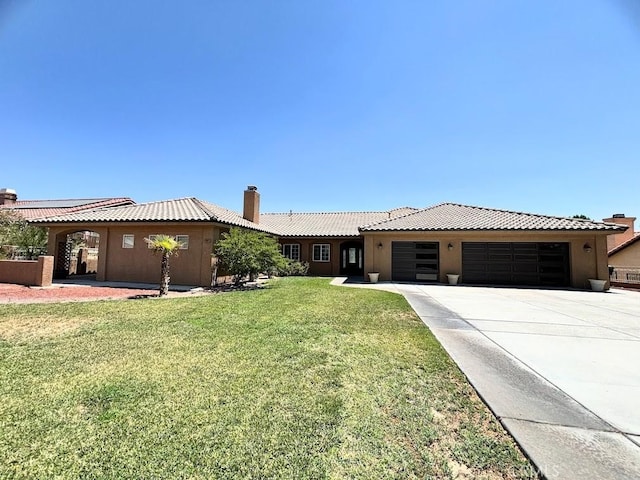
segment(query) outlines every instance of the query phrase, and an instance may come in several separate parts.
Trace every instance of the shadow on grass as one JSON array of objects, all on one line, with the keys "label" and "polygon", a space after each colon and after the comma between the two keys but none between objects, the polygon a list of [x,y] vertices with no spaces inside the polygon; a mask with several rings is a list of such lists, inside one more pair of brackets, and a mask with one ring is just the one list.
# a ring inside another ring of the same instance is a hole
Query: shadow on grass
[{"label": "shadow on grass", "polygon": [[[240,285],[230,284],[223,284],[206,288],[204,288],[197,292],[178,292],[181,293],[188,293],[211,294],[226,293],[231,292],[246,291],[261,290],[267,287],[265,283],[251,282],[246,282]],[[160,298],[159,293],[155,293],[151,294],[138,294],[126,297],[133,300],[155,298]],[[168,295],[167,298],[172,298],[172,295]],[[171,293],[177,293],[169,291]]]}]

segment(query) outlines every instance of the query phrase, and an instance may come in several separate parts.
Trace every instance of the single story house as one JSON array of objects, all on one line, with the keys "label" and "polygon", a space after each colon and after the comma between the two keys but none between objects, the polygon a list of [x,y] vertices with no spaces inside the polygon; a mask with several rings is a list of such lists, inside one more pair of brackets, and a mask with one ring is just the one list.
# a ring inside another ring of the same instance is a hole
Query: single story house
[{"label": "single story house", "polygon": [[250,185],[244,193],[243,215],[195,198],[187,198],[108,208],[51,217],[35,221],[49,228],[49,254],[56,256],[57,264],[68,235],[77,231],[90,230],[100,234],[97,280],[157,282],[159,274],[159,258],[153,256],[143,239],[158,234],[174,235],[185,244],[172,263],[172,283],[210,286],[212,275],[212,249],[221,234],[235,226],[269,233],[278,238],[285,256],[310,263],[310,274],[331,276],[342,275],[360,276],[378,271],[380,280],[420,282],[445,282],[448,274],[460,274],[462,283],[512,285],[557,286],[587,288],[589,278],[608,279],[607,254],[607,236],[625,231],[627,226],[588,220],[548,216],[448,203],[421,209],[406,207],[380,212],[306,213],[260,213],[260,196],[256,188]]},{"label": "single story house", "polygon": [[32,223],[49,227],[48,253],[55,257],[54,274],[58,278],[65,275],[65,255],[68,235],[87,230],[94,232],[99,236],[97,271],[96,278],[100,281],[155,282],[159,280],[159,256],[154,256],[144,239],[163,234],[175,236],[183,245],[179,253],[171,262],[171,281],[175,284],[210,286],[212,279],[212,249],[221,234],[233,227],[239,227],[273,233],[258,224],[245,219],[240,215],[222,207],[194,198],[179,199],[146,203],[81,212],[38,220]]}]

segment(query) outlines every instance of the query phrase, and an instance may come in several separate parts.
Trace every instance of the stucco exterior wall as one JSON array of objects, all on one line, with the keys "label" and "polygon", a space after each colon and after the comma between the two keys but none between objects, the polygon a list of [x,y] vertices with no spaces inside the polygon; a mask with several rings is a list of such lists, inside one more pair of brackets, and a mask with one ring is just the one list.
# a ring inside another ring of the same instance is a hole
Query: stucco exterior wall
[{"label": "stucco exterior wall", "polygon": [[[439,243],[439,281],[445,283],[447,273],[462,273],[462,242],[568,242],[569,246],[571,287],[588,288],[588,278],[608,279],[607,237],[605,233],[587,232],[373,232],[364,234],[362,238],[279,238],[280,244],[300,244],[300,260],[310,264],[310,275],[333,276],[340,275],[340,247],[342,243],[362,239],[364,248],[364,274],[375,271],[380,272],[380,280],[391,280],[392,254],[391,245],[393,241],[422,241]],[[143,239],[152,234],[189,235],[189,250],[180,250],[179,255],[171,259],[171,282],[177,284],[209,286],[211,282],[211,254],[213,246],[220,236],[228,227],[221,224],[176,222],[172,223],[147,223],[94,224],[90,229],[100,235],[97,279],[103,281],[128,281],[158,283],[160,273],[160,256],[152,253]],[[68,233],[86,229],[88,225],[57,225],[50,227],[49,244],[49,254],[55,256],[59,242],[64,242]],[[313,244],[330,244],[330,262],[313,262]],[[134,235],[134,248],[122,248],[124,234]],[[585,251],[584,244],[589,244],[589,251]],[[451,250],[447,249],[448,244],[453,245]]]},{"label": "stucco exterior wall", "polygon": [[616,267],[623,267],[640,268],[640,241],[635,241],[635,242],[609,257],[608,264]]},{"label": "stucco exterior wall", "polygon": [[[178,251],[178,255],[170,259],[170,271],[171,283],[176,284],[207,286],[211,285],[211,255],[213,243],[218,239],[222,228],[209,224],[187,223],[124,223],[108,225],[94,225],[90,229],[100,234],[98,260],[97,281],[120,281],[154,283],[159,283],[161,257],[150,249],[144,239],[152,235],[189,235],[189,249]],[[65,241],[67,234],[78,231],[78,227],[71,225],[50,227],[48,252],[55,256],[58,243]],[[134,235],[134,248],[123,248],[123,236],[125,235]],[[86,224],[81,229],[87,229]]]},{"label": "stucco exterior wall", "polygon": [[[392,262],[392,241],[422,241],[439,243],[439,281],[443,283],[447,282],[447,274],[462,274],[462,242],[569,242],[569,246],[571,286],[578,288],[589,288],[588,278],[608,279],[606,235],[593,233],[553,232],[528,233],[508,232],[396,232],[390,233],[382,232],[380,233],[365,233],[364,238],[365,274],[376,271],[380,273],[380,280],[391,280]],[[592,250],[588,253],[583,247],[587,242]],[[452,245],[452,250],[448,250],[448,244]],[[377,248],[381,242],[383,247]]]},{"label": "stucco exterior wall", "polygon": [[[361,239],[357,237],[347,238],[290,238],[282,237],[278,240],[280,244],[300,244],[300,262],[309,262],[309,275],[324,276],[335,276],[340,275],[340,247],[342,243]],[[330,262],[313,262],[313,244],[330,244]]]},{"label": "stucco exterior wall", "polygon": [[626,226],[628,227],[626,231],[612,234],[607,237],[607,249],[609,251],[633,238],[635,234],[634,227],[635,217],[629,217],[624,216],[620,217],[614,217],[603,219],[604,222],[609,223],[613,223]]},{"label": "stucco exterior wall", "polygon": [[49,286],[52,284],[53,268],[53,256],[41,256],[36,260],[0,260],[0,283],[10,283],[31,286]]}]

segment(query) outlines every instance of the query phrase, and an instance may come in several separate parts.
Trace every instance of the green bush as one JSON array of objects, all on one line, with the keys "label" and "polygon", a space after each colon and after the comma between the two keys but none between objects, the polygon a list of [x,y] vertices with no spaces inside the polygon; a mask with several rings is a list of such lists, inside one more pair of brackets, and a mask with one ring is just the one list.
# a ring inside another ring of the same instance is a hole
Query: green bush
[{"label": "green bush", "polygon": [[287,259],[287,263],[280,268],[275,272],[275,275],[280,276],[307,276],[309,269],[309,262],[302,262],[294,260]]},{"label": "green bush", "polygon": [[0,258],[8,258],[12,257],[14,251],[21,251],[27,259],[35,259],[47,247],[47,231],[43,228],[30,225],[28,222],[13,211],[8,210],[6,211],[0,211],[0,246],[4,247],[0,252]]},{"label": "green bush", "polygon": [[229,232],[223,233],[220,239],[215,246],[213,254],[217,256],[220,268],[233,276],[234,284],[239,285],[247,276],[252,281],[258,274],[276,272],[285,267],[287,261],[282,255],[278,244],[274,237],[263,233],[233,227]]}]

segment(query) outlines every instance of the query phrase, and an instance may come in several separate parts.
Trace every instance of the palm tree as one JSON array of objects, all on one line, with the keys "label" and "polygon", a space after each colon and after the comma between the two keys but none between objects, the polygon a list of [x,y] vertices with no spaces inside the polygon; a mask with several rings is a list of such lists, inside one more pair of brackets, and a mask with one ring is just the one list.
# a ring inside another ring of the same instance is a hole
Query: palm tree
[{"label": "palm tree", "polygon": [[157,235],[152,238],[145,238],[145,241],[148,243],[155,253],[162,253],[161,266],[161,279],[159,293],[160,296],[167,295],[168,292],[170,279],[169,274],[169,257],[177,253],[182,244],[175,239],[177,238],[167,235]]}]

